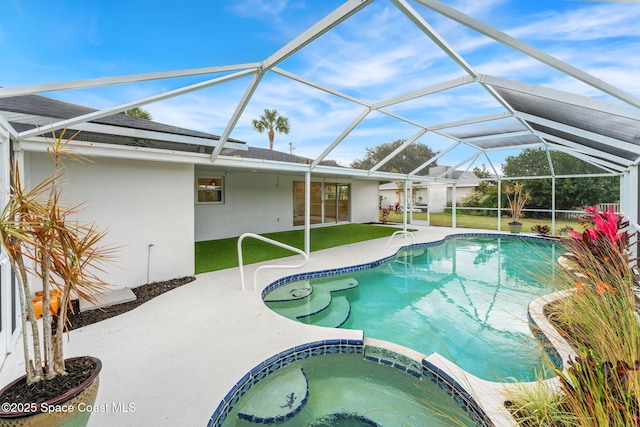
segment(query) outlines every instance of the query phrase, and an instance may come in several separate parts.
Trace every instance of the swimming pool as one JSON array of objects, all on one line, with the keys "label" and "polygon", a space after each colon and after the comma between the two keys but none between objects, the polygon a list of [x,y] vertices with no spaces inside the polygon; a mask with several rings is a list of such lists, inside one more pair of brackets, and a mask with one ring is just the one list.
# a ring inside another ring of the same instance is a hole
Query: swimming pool
[{"label": "swimming pool", "polygon": [[265,424],[323,427],[336,426],[368,427],[373,426],[470,426],[491,425],[485,415],[465,393],[455,389],[455,383],[443,388],[439,383],[443,379],[425,378],[423,374],[432,375],[421,363],[384,349],[364,345],[362,341],[346,343],[340,340],[329,340],[299,346],[282,353],[255,368],[242,379],[223,401],[210,421],[209,426],[236,427]]},{"label": "swimming pool", "polygon": [[273,310],[291,319],[312,324],[363,330],[366,336],[390,341],[413,349],[427,355],[436,351],[472,374],[490,381],[529,381],[545,375],[544,368],[549,368],[548,355],[530,330],[526,308],[533,299],[553,291],[539,283],[538,277],[554,274],[556,255],[560,253],[559,242],[547,239],[517,237],[509,235],[455,235],[435,244],[414,245],[389,259],[344,271],[338,276],[334,271],[294,277],[268,287],[263,296],[265,303]]}]

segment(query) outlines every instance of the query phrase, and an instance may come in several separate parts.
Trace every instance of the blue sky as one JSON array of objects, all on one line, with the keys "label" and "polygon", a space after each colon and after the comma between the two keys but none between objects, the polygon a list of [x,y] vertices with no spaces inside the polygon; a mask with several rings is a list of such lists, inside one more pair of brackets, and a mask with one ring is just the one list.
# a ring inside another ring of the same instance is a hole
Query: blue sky
[{"label": "blue sky", "polygon": [[[13,86],[110,76],[260,62],[343,3],[336,0],[191,0],[176,4],[156,1],[4,0],[0,23],[0,86]],[[377,1],[280,65],[283,69],[372,103],[461,76],[463,72],[387,0]],[[448,0],[443,2],[632,94],[640,97],[640,3],[636,1],[616,2],[542,0]],[[291,134],[276,136],[276,150],[289,151],[289,141],[295,142],[295,154],[315,158],[362,112],[362,107],[276,75],[266,75],[231,135],[254,146],[268,147],[267,138],[251,129],[251,120],[258,117],[264,108],[275,108],[291,120]],[[597,97],[606,97],[596,90],[436,14],[421,5],[407,1],[476,71]],[[221,135],[250,79],[245,78],[167,101],[144,106],[158,121]],[[388,110],[422,123],[433,124],[498,111],[494,101],[481,90],[464,87],[394,106]],[[366,148],[414,135],[416,128],[374,112],[327,157],[344,164],[364,156]],[[204,79],[199,77],[45,94],[99,109],[147,96]],[[444,150],[452,141],[430,134],[419,140],[437,151]],[[466,157],[465,152],[452,152],[444,163],[452,165]],[[507,153],[499,153],[493,161],[500,163]]]}]

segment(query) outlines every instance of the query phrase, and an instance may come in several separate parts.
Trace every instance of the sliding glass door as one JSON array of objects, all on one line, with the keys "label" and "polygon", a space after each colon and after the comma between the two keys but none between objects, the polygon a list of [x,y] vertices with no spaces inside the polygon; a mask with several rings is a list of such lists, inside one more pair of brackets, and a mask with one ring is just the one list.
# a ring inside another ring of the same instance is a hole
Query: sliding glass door
[{"label": "sliding glass door", "polygon": [[[350,194],[350,185],[346,184],[321,182],[311,182],[310,209],[310,224],[335,223],[343,221],[349,221],[350,215],[350,206],[349,202]],[[304,204],[305,182],[293,181],[293,225],[296,226],[304,225],[305,202]]]}]

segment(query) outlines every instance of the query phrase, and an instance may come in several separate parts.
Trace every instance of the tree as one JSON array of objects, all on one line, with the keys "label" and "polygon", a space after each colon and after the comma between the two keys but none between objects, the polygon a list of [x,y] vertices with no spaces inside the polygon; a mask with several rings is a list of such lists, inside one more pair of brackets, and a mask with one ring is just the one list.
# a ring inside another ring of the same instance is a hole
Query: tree
[{"label": "tree", "polygon": [[[414,170],[436,155],[428,146],[418,143],[413,143],[409,145],[381,168],[382,171],[404,173],[408,173]],[[366,154],[364,159],[359,159],[355,160],[351,163],[351,167],[357,169],[370,169],[386,157],[406,141],[401,139],[391,143],[384,143],[372,148],[366,148]],[[429,172],[425,167],[419,174],[424,175]],[[435,162],[431,166],[438,166]]]},{"label": "tree", "polygon": [[487,168],[485,164],[483,164],[479,167],[477,166],[473,168],[473,173],[479,178],[483,179],[490,178],[492,177],[491,173]]},{"label": "tree", "polygon": [[[568,210],[608,202],[614,202],[619,200],[619,178],[614,176],[596,177],[566,178],[556,180],[556,208]],[[502,168],[504,175],[508,177],[523,176],[547,176],[551,174],[546,150],[541,148],[523,150],[518,156],[508,156]],[[587,174],[603,173],[601,169],[563,152],[555,151],[550,151],[550,155],[556,175]],[[531,193],[531,199],[529,205],[536,208],[550,209],[552,198],[552,184],[550,178],[527,180],[527,188]]]},{"label": "tree", "polygon": [[142,109],[138,107],[136,107],[125,111],[124,114],[128,116],[139,118],[147,120],[152,120],[152,117],[150,113],[146,110]]},{"label": "tree", "polygon": [[276,109],[265,109],[263,115],[258,119],[253,119],[252,124],[254,129],[261,133],[267,130],[270,144],[270,149],[273,150],[273,144],[275,132],[287,134],[290,132],[290,126],[288,118],[280,115]]}]

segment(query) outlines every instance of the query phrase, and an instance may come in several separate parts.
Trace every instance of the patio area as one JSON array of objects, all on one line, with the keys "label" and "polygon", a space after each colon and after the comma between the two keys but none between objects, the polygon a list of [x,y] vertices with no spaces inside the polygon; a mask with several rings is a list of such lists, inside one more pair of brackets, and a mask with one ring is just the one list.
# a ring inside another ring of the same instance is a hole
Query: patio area
[{"label": "patio area", "polygon": [[[71,332],[66,349],[66,357],[93,355],[103,362],[96,408],[105,412],[93,412],[88,426],[139,426],[144,425],[205,426],[221,400],[236,382],[253,367],[274,354],[303,343],[320,340],[341,338],[362,339],[362,331],[325,328],[300,324],[279,316],[264,305],[260,297],[260,290],[278,278],[302,271],[312,271],[364,263],[390,255],[395,250],[384,248],[389,240],[385,238],[314,252],[303,270],[262,270],[258,277],[258,291],[253,291],[253,273],[260,263],[245,267],[246,290],[242,292],[239,269],[235,268],[198,275],[195,281],[164,294],[127,313]],[[5,383],[23,374],[23,361],[19,344],[13,354],[9,355],[0,373],[1,382]],[[474,232],[479,230],[420,227],[414,234],[416,243],[439,240],[452,233]],[[397,243],[410,244],[401,236],[396,236]],[[275,262],[286,265],[287,260],[282,259]]]}]

